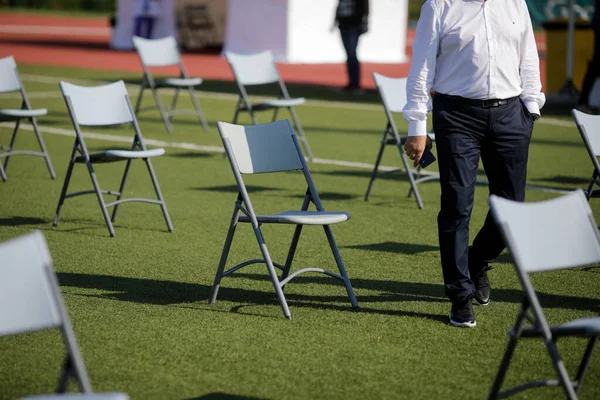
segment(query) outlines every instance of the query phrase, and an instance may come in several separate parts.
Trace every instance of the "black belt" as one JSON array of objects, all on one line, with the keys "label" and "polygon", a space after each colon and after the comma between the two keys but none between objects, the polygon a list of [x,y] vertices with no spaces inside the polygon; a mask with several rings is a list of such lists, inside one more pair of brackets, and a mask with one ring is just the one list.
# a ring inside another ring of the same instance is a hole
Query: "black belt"
[{"label": "black belt", "polygon": [[472,106],[484,108],[490,108],[497,107],[508,104],[518,99],[518,97],[514,97],[506,99],[490,99],[486,100],[470,99],[459,96],[449,95],[444,94],[440,93],[436,93],[434,99],[435,102],[435,97],[440,97],[459,104]]}]

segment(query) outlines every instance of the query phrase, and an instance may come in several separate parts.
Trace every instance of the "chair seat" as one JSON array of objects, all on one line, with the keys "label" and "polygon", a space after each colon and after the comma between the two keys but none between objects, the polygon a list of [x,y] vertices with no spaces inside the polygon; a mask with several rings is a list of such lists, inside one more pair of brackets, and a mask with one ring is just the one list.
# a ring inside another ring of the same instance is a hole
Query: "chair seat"
[{"label": "chair seat", "polygon": [[47,109],[43,108],[44,109],[0,109],[0,120],[6,121],[7,120],[14,120],[23,118],[27,118],[43,116],[47,114]]},{"label": "chair seat", "polygon": [[[554,336],[563,336],[567,335],[574,336],[582,336],[586,337],[593,336],[600,336],[600,317],[592,317],[588,318],[582,318],[557,326],[551,326],[550,329]],[[533,328],[525,328],[522,333],[522,337],[537,337],[542,336],[541,332],[537,329]],[[512,334],[512,329],[510,333]]]},{"label": "chair seat", "polygon": [[277,108],[289,107],[301,105],[305,103],[306,99],[304,98],[296,98],[292,99],[272,99],[266,100],[260,103],[253,104],[252,108],[257,111],[262,109]]},{"label": "chair seat", "polygon": [[[350,219],[351,215],[347,212],[303,211],[296,211],[292,210],[276,214],[263,216],[257,216],[257,220],[262,223],[279,223],[290,224],[313,225],[330,225],[346,221]],[[250,222],[249,218],[246,216],[241,216],[239,221],[246,222]]]},{"label": "chair seat", "polygon": [[[111,162],[129,159],[139,159],[150,158],[163,155],[166,151],[162,148],[158,148],[154,149],[142,151],[118,150],[109,150],[90,154],[90,159],[94,162]],[[85,162],[85,157],[81,156],[76,158],[76,162]]]},{"label": "chair seat", "polygon": [[114,393],[92,393],[88,394],[80,393],[53,394],[43,395],[36,395],[23,398],[20,400],[129,400],[129,398],[126,394],[113,392]]},{"label": "chair seat", "polygon": [[156,87],[181,87],[183,88],[191,86],[195,86],[199,85],[204,81],[200,78],[165,78],[167,79],[156,80]]}]

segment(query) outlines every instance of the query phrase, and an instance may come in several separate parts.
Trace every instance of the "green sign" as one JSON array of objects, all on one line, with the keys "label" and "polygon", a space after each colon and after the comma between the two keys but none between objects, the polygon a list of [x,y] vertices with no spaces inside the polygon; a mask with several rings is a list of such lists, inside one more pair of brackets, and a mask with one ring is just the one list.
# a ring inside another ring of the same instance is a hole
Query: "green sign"
[{"label": "green sign", "polygon": [[[541,25],[542,23],[556,19],[567,19],[568,17],[570,0],[526,0],[533,25]],[[576,20],[591,20],[594,14],[595,2],[594,0],[575,0],[575,12]]]}]

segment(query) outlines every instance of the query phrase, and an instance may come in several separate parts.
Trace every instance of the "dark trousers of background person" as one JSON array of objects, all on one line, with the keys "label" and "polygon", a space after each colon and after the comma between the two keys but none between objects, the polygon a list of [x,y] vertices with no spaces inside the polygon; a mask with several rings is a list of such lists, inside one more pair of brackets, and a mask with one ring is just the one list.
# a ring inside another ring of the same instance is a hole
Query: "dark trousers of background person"
[{"label": "dark trousers of background person", "polygon": [[600,77],[600,29],[596,28],[594,31],[594,44],[593,57],[591,61],[589,62],[587,71],[582,85],[582,89],[580,95],[578,103],[580,105],[589,105],[589,96],[595,82],[598,77]]},{"label": "dark trousers of background person", "polygon": [[341,37],[344,48],[347,55],[347,72],[349,80],[348,88],[360,88],[360,64],[357,55],[357,50],[359,38],[361,34],[361,29],[360,25],[340,25],[339,30],[340,28]]},{"label": "dark trousers of background person", "polygon": [[446,294],[454,302],[461,302],[473,297],[474,287],[470,276],[475,276],[485,266],[485,262],[498,256],[505,247],[504,241],[489,211],[483,226],[476,237],[469,256],[469,223],[474,202],[474,193],[480,157],[489,181],[489,193],[513,200],[524,201],[529,144],[533,127],[533,118],[518,97],[508,99],[507,104],[494,107],[485,107],[482,101],[468,100],[460,97],[435,94],[433,106],[433,126],[436,137],[441,189],[441,209],[438,216],[438,228],[441,258]]},{"label": "dark trousers of background person", "polygon": [[152,37],[152,33],[155,20],[155,17],[151,16],[140,16],[136,18],[135,25],[135,35],[142,38],[151,39]]}]

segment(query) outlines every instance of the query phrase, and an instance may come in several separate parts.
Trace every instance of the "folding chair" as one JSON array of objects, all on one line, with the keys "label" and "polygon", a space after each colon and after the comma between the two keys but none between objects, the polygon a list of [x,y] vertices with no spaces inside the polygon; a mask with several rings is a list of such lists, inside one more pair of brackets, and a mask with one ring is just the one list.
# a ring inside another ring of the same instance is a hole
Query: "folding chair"
[{"label": "folding chair", "polygon": [[[293,120],[299,140],[308,159],[312,160],[313,156],[303,129],[295,112],[294,107],[305,103],[305,98],[291,98],[284,82],[281,78],[274,61],[273,54],[269,51],[248,55],[244,55],[228,52],[224,53],[234,76],[239,89],[240,95],[237,103],[233,120],[233,124],[237,123],[239,113],[247,111],[251,118],[253,124],[258,124],[255,112],[262,111],[274,110],[272,122],[276,120],[280,108],[287,108]],[[274,83],[278,83],[280,91],[278,98],[265,100],[259,103],[252,103],[249,98],[246,88],[246,86],[264,85]]]},{"label": "folding chair", "polygon": [[597,157],[600,157],[600,115],[589,115],[574,109],[572,112],[573,117],[584,142],[587,151],[591,159],[594,169],[587,189],[585,193],[588,200],[593,197],[600,197],[600,189],[593,189],[597,186],[600,186],[600,164]]},{"label": "folding chair", "polygon": [[[497,224],[511,253],[517,274],[524,291],[524,299],[514,326],[508,333],[510,337],[504,356],[490,394],[489,399],[503,398],[530,388],[549,386],[561,386],[568,399],[577,399],[593,349],[600,335],[600,317],[582,318],[559,325],[549,326],[529,276],[530,274],[600,263],[600,238],[590,207],[582,190],[578,190],[561,197],[536,203],[518,203],[492,195],[490,199],[491,210]],[[526,383],[500,393],[501,386],[517,343],[522,338],[539,338],[543,340],[559,379],[538,380]],[[568,336],[588,338],[588,344],[579,366],[574,381],[570,378],[567,370],[559,354],[556,344],[557,339]]]},{"label": "folding chair", "polygon": [[[438,179],[438,175],[427,175],[421,176],[420,167],[415,171],[411,169],[410,164],[411,162],[407,157],[403,149],[407,136],[401,137],[398,132],[393,116],[394,113],[401,113],[406,103],[406,78],[392,78],[376,73],[372,74],[380,95],[388,121],[380,143],[380,147],[367,189],[365,197],[365,201],[369,200],[373,184],[376,178],[390,173],[403,172],[407,174],[411,187],[408,193],[408,198],[414,193],[417,204],[420,210],[424,208],[417,186],[420,183],[431,180]],[[404,169],[396,169],[379,173],[379,167],[383,154],[384,150],[387,145],[392,145],[398,148]],[[435,140],[435,134],[429,134],[430,139]]]},{"label": "folding chair", "polygon": [[[96,194],[107,226],[111,236],[116,236],[112,224],[116,218],[119,205],[126,202],[142,202],[160,205],[169,231],[173,229],[161,191],[151,163],[150,158],[163,155],[165,150],[161,148],[148,150],[145,145],[123,81],[95,87],[81,87],[62,81],[60,85],[73,125],[76,135],[64,183],[59,200],[53,225],[57,227],[62,207],[65,199],[87,194]],[[87,149],[80,126],[106,126],[119,125],[131,122],[135,134],[132,142],[131,150],[108,150],[90,154]],[[157,196],[158,200],[139,198],[123,198],[123,194],[132,161],[136,159],[142,159],[146,165]],[[100,163],[118,162],[126,160],[126,165],[119,191],[101,190],[93,166]],[[85,163],[93,184],[93,190],[86,190],[67,194],[68,187],[72,171],[76,163]],[[116,200],[108,203],[104,201],[103,194],[116,196]],[[114,206],[112,217],[107,214],[110,206]]]},{"label": "folding chair", "polygon": [[59,285],[53,269],[51,257],[43,234],[39,231],[33,231],[27,234],[0,244],[0,310],[0,336],[5,336],[57,328],[61,331],[66,348],[66,352],[56,392],[63,393],[67,390],[70,379],[75,380],[82,395],[57,395],[28,397],[28,399],[62,399],[127,400],[127,395],[120,393],[93,394],[91,384],[59,289]]},{"label": "folding chair", "polygon": [[[239,191],[213,286],[209,304],[213,304],[216,299],[222,277],[227,276],[245,266],[256,263],[265,263],[285,317],[292,319],[282,288],[294,277],[307,272],[319,272],[341,280],[344,284],[352,306],[357,310],[359,306],[334,238],[330,225],[346,221],[350,218],[350,214],[343,212],[326,212],[323,208],[296,136],[289,120],[250,126],[242,126],[219,122],[218,127]],[[280,172],[302,170],[308,187],[300,210],[293,210],[270,215],[257,215],[251,202],[242,175]],[[319,268],[304,268],[290,274],[291,266],[303,225],[319,225],[323,227],[339,271],[338,274]],[[251,224],[262,254],[263,258],[245,261],[225,271],[225,266],[238,222],[246,222]],[[271,260],[261,229],[261,225],[267,223],[292,224],[296,226],[284,266]],[[276,276],[275,267],[282,270],[281,279]],[[311,202],[316,206],[316,211],[308,211]]]},{"label": "folding chair", "polygon": [[[198,117],[205,131],[209,130],[208,125],[197,97],[194,88],[204,81],[200,78],[192,78],[188,77],[185,67],[181,59],[179,50],[175,38],[171,36],[159,39],[147,39],[134,36],[133,42],[141,62],[144,73],[135,109],[136,113],[155,108],[151,107],[140,109],[145,87],[150,88],[168,133],[172,133],[172,122],[173,116],[179,114],[194,115]],[[178,65],[181,75],[177,78],[170,78],[155,80],[150,72],[151,67],[168,67],[168,66]],[[180,89],[187,89],[189,93],[195,110],[176,110]],[[176,89],[170,109],[165,108],[157,91],[162,88]]]},{"label": "folding chair", "polygon": [[[0,122],[15,122],[15,127],[8,147],[0,145],[0,159],[5,158],[3,166],[0,161],[0,175],[3,181],[7,181],[6,170],[8,166],[9,160],[12,155],[26,155],[43,157],[45,161],[52,179],[56,178],[50,158],[39,130],[36,118],[47,114],[47,109],[32,109],[18,73],[16,64],[13,57],[0,58],[0,93],[20,91],[22,97],[22,101],[20,109],[0,109]],[[29,119],[33,127],[33,130],[41,150],[40,152],[25,150],[14,150],[14,146],[20,125],[21,119]]]}]

